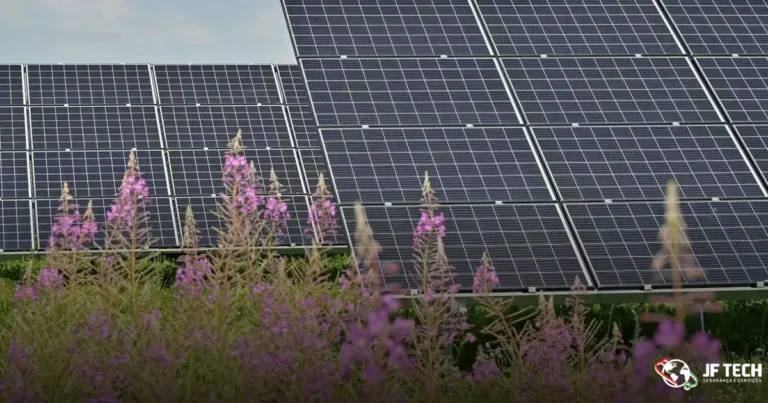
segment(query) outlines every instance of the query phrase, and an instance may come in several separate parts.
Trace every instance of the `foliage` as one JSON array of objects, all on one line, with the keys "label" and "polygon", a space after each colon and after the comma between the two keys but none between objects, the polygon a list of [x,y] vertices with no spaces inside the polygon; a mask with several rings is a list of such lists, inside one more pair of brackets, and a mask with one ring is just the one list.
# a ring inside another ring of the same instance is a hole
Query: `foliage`
[{"label": "foliage", "polygon": [[[543,295],[536,307],[518,307],[491,294],[498,281],[488,256],[483,256],[472,286],[479,303],[466,311],[458,304],[443,241],[447,228],[426,175],[421,214],[413,233],[413,267],[405,270],[419,282],[419,294],[407,310],[402,308],[398,292],[380,287],[381,271],[395,269],[378,261],[379,249],[361,206],[356,205],[357,268],[346,256],[332,257],[327,246],[336,228],[335,204],[321,177],[307,221],[311,245],[302,258],[279,256],[274,249],[289,213],[274,171],[265,187],[241,152],[238,135],[224,161],[224,186],[217,211],[224,222],[217,249],[208,253],[198,248],[196,224],[189,212],[185,221],[183,254],[174,262],[147,251],[150,231],[142,211],[151,201],[132,153],[126,175],[105,226],[101,227],[105,240],[98,254],[88,254],[80,247],[94,239],[89,213],[68,205],[67,186],[63,186],[62,207],[46,259],[0,265],[11,278],[0,283],[0,398],[6,401],[201,401],[370,401],[464,402],[469,401],[528,401],[537,402],[672,401],[682,397],[649,372],[651,360],[661,354],[689,357],[694,365],[720,358],[721,342],[702,332],[687,334],[685,316],[704,308],[715,318],[711,295],[684,295],[678,287],[664,302],[672,307],[617,307],[624,315],[587,305],[583,300],[584,287],[577,281],[565,306],[558,307]],[[668,270],[677,285],[682,275],[695,275],[700,269],[685,257],[687,244],[674,189],[670,186],[667,221],[660,234],[666,246],[653,267]],[[762,385],[736,390],[731,385],[706,384],[695,391],[713,401],[762,401],[767,392]],[[757,308],[743,302],[733,306],[754,316]],[[762,332],[747,336],[749,344],[762,346]],[[650,312],[669,312],[675,316],[646,315]],[[640,325],[654,328],[647,334]]]}]

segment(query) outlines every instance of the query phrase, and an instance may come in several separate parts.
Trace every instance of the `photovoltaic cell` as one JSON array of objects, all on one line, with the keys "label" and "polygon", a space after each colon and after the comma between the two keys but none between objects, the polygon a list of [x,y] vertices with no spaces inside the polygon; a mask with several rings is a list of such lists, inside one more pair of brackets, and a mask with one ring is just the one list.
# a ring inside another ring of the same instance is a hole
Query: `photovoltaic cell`
[{"label": "photovoltaic cell", "polygon": [[[60,197],[63,183],[68,182],[72,198],[112,198],[116,196],[127,168],[129,151],[89,151],[36,151],[32,153],[35,197],[39,199],[56,199]],[[136,151],[136,158],[139,170],[146,181],[150,196],[156,197],[168,194],[167,184],[162,151]]]},{"label": "photovoltaic cell", "polygon": [[760,55],[768,53],[768,4],[761,0],[662,0],[664,5],[691,52],[696,55],[728,55],[735,54],[746,55],[751,54]]},{"label": "photovoltaic cell", "polygon": [[170,106],[161,108],[163,122],[168,148],[229,148],[231,142],[237,134],[238,129],[242,129],[242,145],[248,148],[284,147],[288,148],[292,147],[291,137],[286,116],[282,106]]},{"label": "photovoltaic cell", "polygon": [[534,59],[503,59],[503,63],[511,80],[513,88],[522,105],[523,112],[530,124],[655,123],[687,122],[692,123],[721,121],[705,91],[685,58],[575,58],[569,59],[538,58]]},{"label": "photovoltaic cell", "polygon": [[266,104],[280,104],[280,97],[278,92],[277,85],[271,65],[155,65],[155,71],[160,103],[175,105],[216,105],[243,104],[247,105]]},{"label": "photovoltaic cell", "polygon": [[133,148],[140,149],[161,149],[161,140],[155,106],[86,106],[52,107],[30,107],[30,130],[33,150],[85,150],[108,149],[129,150]]},{"label": "photovoltaic cell", "polygon": [[339,199],[343,203],[361,202],[375,204],[388,202],[399,203],[419,203],[422,198],[422,187],[426,171],[440,202],[545,201],[553,200],[531,146],[522,128],[448,128],[414,129],[359,129],[321,130]]},{"label": "photovoltaic cell", "polygon": [[472,124],[485,125],[520,124],[512,102],[493,59],[302,59],[301,63],[306,79],[319,127],[360,126],[364,125],[379,126],[460,125]]},{"label": "photovoltaic cell", "polygon": [[322,150],[316,149],[306,149],[298,151],[302,165],[306,182],[308,193],[314,193],[317,187],[320,173],[323,174],[325,183],[328,191],[335,195],[330,175],[328,171],[325,156]]},{"label": "photovoltaic cell", "polygon": [[11,198],[30,198],[30,188],[28,156],[26,152],[0,152],[0,199]]},{"label": "photovoltaic cell", "polygon": [[22,66],[20,65],[0,65],[0,105],[24,105],[24,92]]},{"label": "photovoltaic cell", "polygon": [[[147,215],[152,242],[151,247],[156,248],[174,248],[180,246],[177,238],[174,212],[171,205],[171,199],[167,197],[151,198],[145,211]],[[38,246],[41,250],[48,246],[51,233],[51,228],[57,214],[60,203],[59,199],[40,199],[35,201],[37,222]],[[89,200],[93,201],[93,210],[97,224],[106,222],[106,215],[112,203],[111,199],[74,199],[69,202],[78,207],[81,214],[85,213]],[[96,245],[103,245],[105,235],[100,231],[96,236]]]},{"label": "photovoltaic cell", "polygon": [[[223,167],[226,150],[172,150],[168,152],[171,174],[175,196],[209,196],[218,195],[224,191],[224,187],[222,183],[223,175]],[[304,193],[298,162],[294,150],[288,149],[277,149],[267,150],[245,149],[243,154],[249,162],[253,162],[265,186],[269,185],[270,169],[274,169],[279,181],[284,187],[283,195],[300,195]],[[262,189],[266,193],[266,187]]]},{"label": "photovoltaic cell", "polygon": [[589,55],[682,54],[681,50],[661,14],[652,1],[644,0],[549,0],[544,2],[532,0],[515,1],[503,0],[477,0],[480,12],[497,50],[500,55]]},{"label": "photovoltaic cell", "polygon": [[[200,235],[199,242],[201,247],[214,247],[218,245],[218,233],[215,229],[224,230],[220,218],[216,215],[218,198],[212,197],[177,197],[176,201],[179,223],[185,223],[187,206],[191,207]],[[307,245],[311,242],[303,232],[308,211],[308,206],[306,196],[284,196],[283,201],[287,204],[290,217],[281,237],[278,241],[278,246]]]},{"label": "photovoltaic cell", "polygon": [[665,200],[666,185],[669,180],[677,181],[681,198],[701,198],[728,197],[741,198],[766,196],[762,190],[726,126],[605,126],[583,127],[535,127],[533,132],[563,200],[625,200],[629,199],[648,200]]},{"label": "photovoltaic cell", "polygon": [[296,142],[297,148],[321,148],[321,143],[311,107],[306,105],[292,106],[287,107]]},{"label": "photovoltaic cell", "polygon": [[33,240],[31,202],[30,200],[0,200],[0,249],[4,251],[30,251],[33,247]]},{"label": "photovoltaic cell", "polygon": [[768,125],[735,125],[736,130],[746,146],[748,152],[753,158],[761,172],[764,178],[768,178]]},{"label": "photovoltaic cell", "polygon": [[326,0],[311,2],[300,0],[283,0],[298,57],[335,56],[390,56],[489,55],[490,53],[477,20],[468,1],[462,0],[390,0],[385,2],[370,0]]},{"label": "photovoltaic cell", "polygon": [[[473,285],[474,271],[480,264],[486,251],[500,281],[500,290],[518,290],[533,287],[549,289],[570,288],[578,275],[582,284],[589,284],[582,265],[555,204],[511,204],[506,205],[443,205],[440,209],[445,215],[446,235],[444,242],[448,262],[453,266],[452,271],[453,283],[461,286],[461,290],[470,291]],[[397,273],[383,273],[382,284],[391,290],[396,284],[405,289],[419,289],[420,280],[412,263],[413,249],[412,232],[420,217],[419,208],[414,206],[365,206],[365,212],[375,240],[383,248],[379,257],[381,263],[397,263],[400,269]],[[356,226],[353,208],[342,206],[342,213],[348,228],[352,231]]]},{"label": "photovoltaic cell", "polygon": [[109,105],[142,104],[151,105],[155,103],[150,75],[150,69],[148,65],[27,65],[30,105]]},{"label": "photovoltaic cell", "polygon": [[278,74],[285,99],[285,103],[290,105],[295,104],[307,104],[308,102],[304,80],[301,69],[298,65],[277,65]]},{"label": "photovoltaic cell", "polygon": [[24,118],[25,111],[23,107],[0,107],[0,151],[19,150],[25,150],[27,147],[26,140],[25,117]]},{"label": "photovoltaic cell", "polygon": [[[681,208],[687,227],[687,238],[691,247],[691,254],[680,257],[681,261],[691,259],[704,269],[704,278],[693,278],[684,273],[684,284],[713,285],[724,284],[733,285],[754,283],[768,280],[768,200],[749,201],[681,202]],[[665,203],[637,203],[623,203],[567,204],[566,209],[572,221],[600,286],[607,287],[622,287],[648,285],[671,285],[671,279],[663,277],[651,267],[653,257],[664,248],[657,233],[664,224]]]},{"label": "photovoltaic cell", "polygon": [[700,58],[696,59],[731,120],[735,122],[749,122],[768,121],[768,72],[768,58]]}]

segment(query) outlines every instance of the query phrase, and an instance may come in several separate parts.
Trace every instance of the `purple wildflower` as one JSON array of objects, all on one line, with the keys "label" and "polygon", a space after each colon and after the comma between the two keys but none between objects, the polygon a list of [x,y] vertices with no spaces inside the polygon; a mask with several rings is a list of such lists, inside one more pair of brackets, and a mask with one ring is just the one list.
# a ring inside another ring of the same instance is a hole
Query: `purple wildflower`
[{"label": "purple wildflower", "polygon": [[14,299],[18,301],[23,301],[27,300],[36,301],[39,296],[36,288],[34,287],[19,285],[16,289],[14,295]]},{"label": "purple wildflower", "polygon": [[146,181],[142,178],[140,173],[137,168],[136,158],[133,150],[129,156],[128,168],[125,173],[117,199],[110,209],[107,213],[107,222],[114,224],[122,224],[122,229],[129,231],[133,230],[138,224],[139,214],[146,205],[149,192]]},{"label": "purple wildflower", "polygon": [[310,227],[305,230],[307,234],[316,233],[318,237],[318,241],[322,243],[328,243],[335,233],[338,226],[337,213],[337,208],[336,204],[333,200],[333,195],[327,189],[324,177],[321,173],[315,193],[312,196],[312,205],[309,212],[307,223]]},{"label": "purple wildflower", "polygon": [[486,254],[483,257],[481,266],[476,270],[473,283],[473,292],[476,294],[483,294],[492,292],[494,288],[498,287],[500,283],[494,268],[490,264]]},{"label": "purple wildflower", "polygon": [[708,363],[714,362],[718,361],[721,344],[719,340],[712,338],[707,332],[697,332],[691,337],[690,343],[695,353],[703,360]]},{"label": "purple wildflower", "polygon": [[500,376],[500,371],[497,365],[494,361],[485,359],[483,360],[477,360],[474,364],[472,370],[472,379],[479,382],[483,382],[491,380],[496,379]]},{"label": "purple wildflower", "polygon": [[43,268],[39,273],[36,285],[40,290],[48,290],[50,291],[57,290],[62,287],[63,283],[63,277],[58,269],[50,268]]},{"label": "purple wildflower", "polygon": [[655,343],[661,346],[669,348],[676,348],[681,346],[685,340],[685,326],[681,323],[670,320],[664,320],[659,323],[654,339]]},{"label": "purple wildflower", "polygon": [[205,287],[209,278],[212,274],[213,268],[209,260],[203,256],[189,262],[182,263],[177,270],[175,282],[175,286],[184,293],[189,296],[195,296],[201,294]]},{"label": "purple wildflower", "polygon": [[249,169],[247,161],[245,157],[241,155],[237,155],[238,150],[234,150],[226,154],[225,159],[225,163],[223,169],[223,182],[225,185],[232,186],[235,184],[241,185],[246,183],[249,175]]}]

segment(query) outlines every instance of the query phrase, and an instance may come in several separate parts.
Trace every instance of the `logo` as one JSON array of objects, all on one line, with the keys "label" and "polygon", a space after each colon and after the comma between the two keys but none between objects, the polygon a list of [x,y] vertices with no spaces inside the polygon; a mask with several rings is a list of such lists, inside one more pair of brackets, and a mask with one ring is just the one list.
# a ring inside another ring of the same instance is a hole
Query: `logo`
[{"label": "logo", "polygon": [[692,373],[688,364],[681,360],[665,358],[655,363],[654,368],[657,374],[662,377],[663,381],[669,386],[673,388],[683,388],[687,391],[697,386],[699,382],[697,377]]},{"label": "logo", "polygon": [[[702,381],[707,383],[711,382],[730,383],[762,383],[762,364],[744,363],[707,363],[705,369]],[[718,373],[724,375],[724,377],[717,377]]]}]

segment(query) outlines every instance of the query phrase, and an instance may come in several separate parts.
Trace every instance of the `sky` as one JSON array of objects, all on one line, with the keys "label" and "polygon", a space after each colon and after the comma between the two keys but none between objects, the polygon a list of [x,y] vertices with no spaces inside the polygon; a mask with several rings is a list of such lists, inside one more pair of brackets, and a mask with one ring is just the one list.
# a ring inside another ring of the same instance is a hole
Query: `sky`
[{"label": "sky", "polygon": [[289,35],[279,0],[0,0],[0,63],[38,64],[44,63],[295,63]]}]

